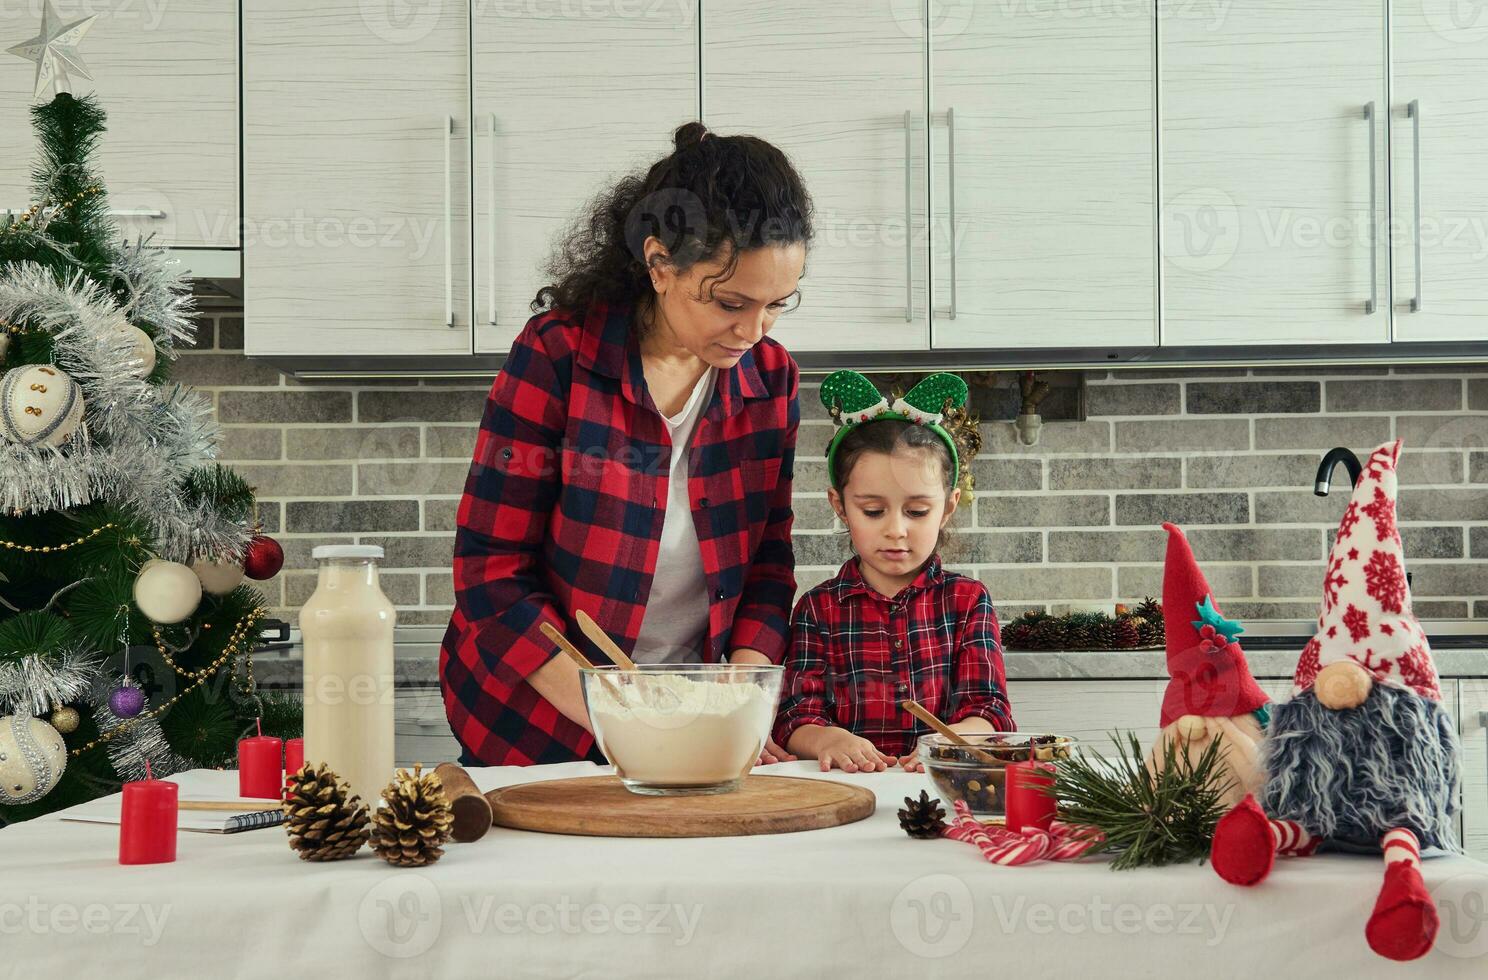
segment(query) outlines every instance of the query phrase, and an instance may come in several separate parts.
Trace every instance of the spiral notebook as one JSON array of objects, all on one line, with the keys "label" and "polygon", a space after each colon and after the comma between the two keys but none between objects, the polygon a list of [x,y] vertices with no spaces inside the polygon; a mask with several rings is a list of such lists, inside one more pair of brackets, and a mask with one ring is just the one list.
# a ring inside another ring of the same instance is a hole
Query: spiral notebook
[{"label": "spiral notebook", "polygon": [[[242,810],[228,809],[199,810],[190,808],[190,802],[203,802],[182,800],[177,825],[179,831],[228,834],[280,825],[285,817],[279,808],[261,809],[265,804],[272,806],[272,801],[240,799],[236,800],[211,801],[214,806],[231,803],[242,804]],[[121,823],[122,795],[116,794],[73,807],[60,814],[61,819],[80,822],[115,824]]]}]

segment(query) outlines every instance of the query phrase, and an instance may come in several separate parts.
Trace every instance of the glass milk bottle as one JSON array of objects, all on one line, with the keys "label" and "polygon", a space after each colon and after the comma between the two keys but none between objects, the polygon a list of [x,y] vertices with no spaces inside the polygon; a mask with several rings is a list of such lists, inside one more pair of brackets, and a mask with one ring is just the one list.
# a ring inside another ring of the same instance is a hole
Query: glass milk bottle
[{"label": "glass milk bottle", "polygon": [[373,810],[394,774],[394,644],[395,608],[379,587],[379,563],[385,553],[380,546],[336,545],[315,547],[311,555],[319,564],[317,588],[299,613],[303,644],[305,764],[327,764]]}]

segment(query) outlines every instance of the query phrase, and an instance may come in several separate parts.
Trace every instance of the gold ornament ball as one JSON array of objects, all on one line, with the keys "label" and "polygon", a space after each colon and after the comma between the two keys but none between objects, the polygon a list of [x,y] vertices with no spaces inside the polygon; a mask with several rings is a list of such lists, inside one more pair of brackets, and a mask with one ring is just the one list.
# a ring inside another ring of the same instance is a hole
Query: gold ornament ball
[{"label": "gold ornament ball", "polygon": [[199,580],[204,591],[213,595],[222,596],[230,593],[241,584],[245,576],[242,565],[230,561],[199,559],[191,567]]},{"label": "gold ornament ball", "polygon": [[143,565],[134,583],[133,598],[141,613],[155,623],[169,625],[184,621],[197,609],[202,596],[202,582],[192,570],[184,564],[152,558]]},{"label": "gold ornament ball", "polygon": [[80,722],[80,716],[77,710],[71,707],[63,706],[53,710],[50,717],[51,724],[58,732],[64,735],[71,734],[78,729]]},{"label": "gold ornament ball", "polygon": [[63,371],[51,365],[38,364],[19,367],[5,373],[0,381],[0,434],[12,442],[21,444],[58,446],[66,442],[82,421],[84,410],[82,389]]},{"label": "gold ornament ball", "polygon": [[0,804],[19,805],[37,801],[49,793],[61,778],[66,768],[67,751],[60,733],[44,720],[21,715],[0,717]]},{"label": "gold ornament ball", "polygon": [[11,342],[10,336],[7,330],[0,326],[0,362],[3,362],[7,350]]}]

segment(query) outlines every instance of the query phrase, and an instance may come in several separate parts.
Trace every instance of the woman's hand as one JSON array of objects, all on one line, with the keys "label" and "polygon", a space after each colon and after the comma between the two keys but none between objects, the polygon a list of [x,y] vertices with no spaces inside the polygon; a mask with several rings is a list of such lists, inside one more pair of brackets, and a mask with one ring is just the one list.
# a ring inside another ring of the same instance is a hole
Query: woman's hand
[{"label": "woman's hand", "polygon": [[835,767],[847,772],[873,772],[886,770],[897,761],[895,757],[881,753],[868,739],[855,735],[846,729],[831,727],[823,730],[816,743],[816,752],[822,772],[826,772]]}]

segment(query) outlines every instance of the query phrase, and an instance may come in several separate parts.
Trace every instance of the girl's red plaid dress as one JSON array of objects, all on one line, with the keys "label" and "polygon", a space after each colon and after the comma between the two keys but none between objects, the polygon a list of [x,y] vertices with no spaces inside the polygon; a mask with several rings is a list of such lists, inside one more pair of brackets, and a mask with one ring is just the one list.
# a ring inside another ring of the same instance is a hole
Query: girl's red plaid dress
[{"label": "girl's red plaid dress", "polygon": [[[518,765],[602,758],[589,733],[540,696],[525,679],[557,653],[538,628],[547,621],[565,633],[596,663],[608,661],[570,622],[581,608],[605,627],[627,653],[634,650],[655,569],[666,503],[670,444],[663,421],[648,392],[630,309],[596,304],[583,315],[555,309],[531,318],[517,339],[489,394],[459,512],[454,559],[455,608],[440,651],[441,685],[449,723],[470,764]],[[721,662],[736,648],[755,648],[778,663],[783,657],[794,590],[791,491],[799,415],[797,366],[780,344],[763,337],[734,367],[722,372],[691,443],[688,485],[710,602],[706,662]]]}]

